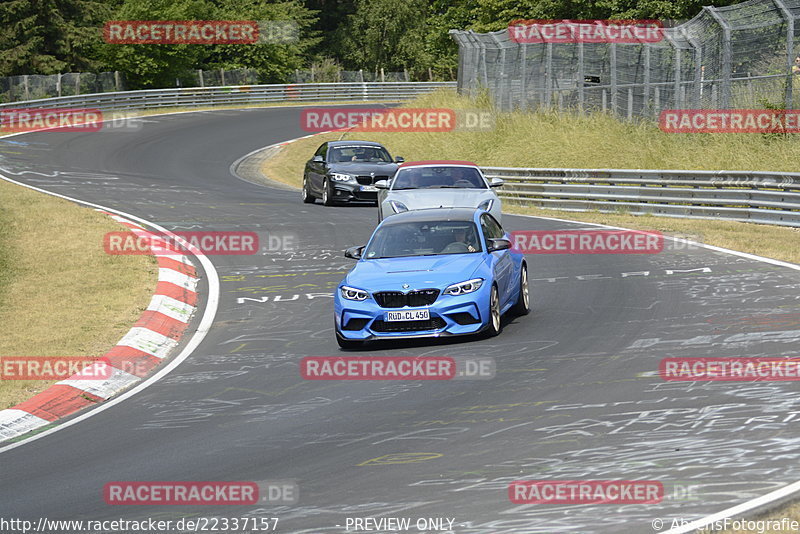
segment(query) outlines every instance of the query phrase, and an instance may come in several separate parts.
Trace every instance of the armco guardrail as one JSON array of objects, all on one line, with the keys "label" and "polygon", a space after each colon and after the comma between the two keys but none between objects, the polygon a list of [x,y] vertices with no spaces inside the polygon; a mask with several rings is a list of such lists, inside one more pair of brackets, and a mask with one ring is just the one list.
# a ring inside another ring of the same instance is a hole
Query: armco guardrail
[{"label": "armco guardrail", "polygon": [[220,87],[162,89],[90,94],[0,104],[0,109],[43,108],[91,108],[103,111],[116,111],[184,107],[198,107],[232,105],[250,106],[259,104],[299,102],[374,101],[396,101],[405,100],[441,88],[455,88],[457,82],[359,82],[348,83],[284,84]]},{"label": "armco guardrail", "polygon": [[709,218],[800,227],[800,173],[727,171],[599,169],[568,169],[483,167],[486,176],[502,178],[507,183],[498,193],[504,201],[522,203],[538,207],[580,211],[625,212],[636,214],[648,213],[666,216],[696,218]]}]

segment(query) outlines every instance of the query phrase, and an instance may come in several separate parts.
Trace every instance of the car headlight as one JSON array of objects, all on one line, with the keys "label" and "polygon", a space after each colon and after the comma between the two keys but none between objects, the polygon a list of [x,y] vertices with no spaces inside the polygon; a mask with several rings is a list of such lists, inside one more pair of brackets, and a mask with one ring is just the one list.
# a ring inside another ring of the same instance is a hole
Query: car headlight
[{"label": "car headlight", "polygon": [[482,286],[484,279],[480,278],[476,278],[448,286],[444,291],[444,294],[453,295],[461,295],[471,293],[477,290]]},{"label": "car headlight", "polygon": [[401,202],[394,200],[390,200],[389,203],[394,213],[398,213],[408,211],[408,209],[406,205]]},{"label": "car headlight", "polygon": [[490,211],[493,205],[494,201],[494,199],[488,199],[481,202],[478,206],[478,210]]},{"label": "car headlight", "polygon": [[352,181],[356,178],[353,175],[341,173],[331,173],[330,175],[333,180],[343,182]]},{"label": "car headlight", "polygon": [[343,299],[358,301],[363,301],[369,298],[369,294],[363,290],[347,286],[340,286],[340,293]]}]

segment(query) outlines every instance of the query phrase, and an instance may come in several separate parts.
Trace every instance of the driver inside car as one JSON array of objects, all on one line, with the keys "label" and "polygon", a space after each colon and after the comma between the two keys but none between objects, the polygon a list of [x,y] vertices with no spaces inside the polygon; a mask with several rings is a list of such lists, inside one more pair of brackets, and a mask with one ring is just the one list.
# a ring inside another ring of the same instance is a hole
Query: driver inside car
[{"label": "driver inside car", "polygon": [[467,238],[466,231],[464,228],[456,228],[453,232],[453,237],[454,241],[450,243],[444,248],[442,252],[460,252],[458,251],[475,252],[478,250],[474,245],[474,241]]},{"label": "driver inside car", "polygon": [[366,150],[362,148],[356,148],[354,151],[354,155],[352,156],[351,161],[355,162],[356,161],[365,162],[363,161],[368,161],[367,154]]}]

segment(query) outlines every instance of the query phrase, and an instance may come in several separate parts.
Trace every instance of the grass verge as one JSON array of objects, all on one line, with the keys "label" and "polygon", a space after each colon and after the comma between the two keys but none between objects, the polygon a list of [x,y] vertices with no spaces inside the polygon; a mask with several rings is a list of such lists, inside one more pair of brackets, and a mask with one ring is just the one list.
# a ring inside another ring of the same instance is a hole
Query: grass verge
[{"label": "grass verge", "polygon": [[[261,165],[262,175],[299,188],[305,163],[322,142],[341,139],[360,139],[380,142],[388,147],[393,156],[400,155],[408,160],[441,159],[469,160],[485,166],[599,168],[629,168],[757,170],[796,171],[796,139],[751,134],[666,134],[650,123],[625,123],[605,114],[580,116],[549,113],[492,113],[496,127],[490,132],[465,131],[430,133],[375,133],[335,132],[298,140],[283,147]],[[506,202],[504,206],[506,212],[570,219],[630,228],[696,236],[696,240],[713,245],[800,264],[800,229],[746,223],[554,210],[520,206]],[[410,102],[406,107],[424,107],[491,110],[485,102],[468,100],[448,91],[439,91]]]},{"label": "grass verge", "polygon": [[[148,304],[156,285],[157,265],[152,256],[106,254],[102,247],[104,233],[124,229],[119,224],[96,211],[0,180],[0,333],[0,356],[70,356],[101,357],[125,334]],[[0,409],[8,408],[47,388],[52,382],[0,380]]]}]

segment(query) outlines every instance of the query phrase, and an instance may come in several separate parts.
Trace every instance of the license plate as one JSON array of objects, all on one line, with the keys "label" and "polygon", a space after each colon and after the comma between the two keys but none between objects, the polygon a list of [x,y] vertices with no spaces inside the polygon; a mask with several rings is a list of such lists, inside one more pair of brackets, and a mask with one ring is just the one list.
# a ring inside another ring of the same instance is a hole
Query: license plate
[{"label": "license plate", "polygon": [[368,185],[364,185],[366,186],[361,186],[361,191],[364,192],[377,192],[378,190],[378,188],[374,186]]},{"label": "license plate", "polygon": [[386,318],[387,322],[404,321],[416,321],[429,320],[430,318],[428,309],[421,309],[417,310],[410,310],[386,312]]}]

